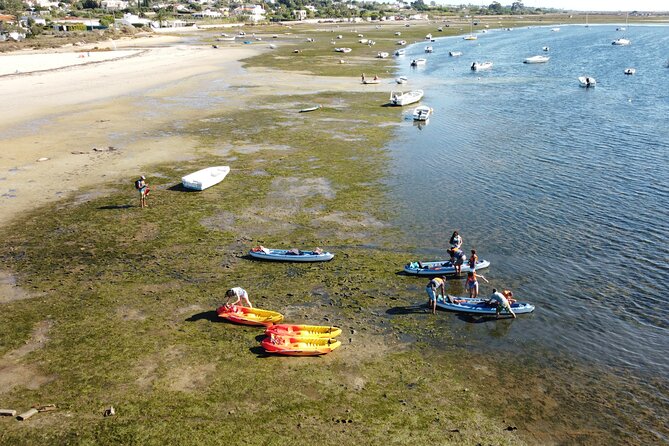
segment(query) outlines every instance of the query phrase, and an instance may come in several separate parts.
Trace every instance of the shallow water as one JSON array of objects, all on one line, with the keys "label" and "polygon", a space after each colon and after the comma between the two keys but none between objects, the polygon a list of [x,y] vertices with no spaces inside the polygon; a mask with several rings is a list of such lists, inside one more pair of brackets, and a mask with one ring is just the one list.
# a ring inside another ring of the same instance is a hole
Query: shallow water
[{"label": "shallow water", "polygon": [[[489,270],[482,272],[491,283],[482,285],[482,294],[489,294],[493,286],[513,289],[518,297],[536,304],[536,313],[513,322],[467,323],[467,319],[441,312],[449,328],[462,335],[464,346],[541,355],[545,349],[590,362],[635,380],[638,376],[669,379],[669,309],[667,305],[669,272],[669,68],[664,67],[669,55],[669,27],[630,26],[624,34],[609,26],[562,26],[560,33],[541,28],[490,31],[471,43],[459,37],[438,39],[433,54],[423,54],[424,43],[412,46],[398,61],[400,74],[410,77],[408,87],[425,89],[424,103],[435,109],[430,123],[420,129],[410,123],[410,106],[402,110],[405,121],[389,148],[393,157],[393,171],[389,182],[400,211],[396,223],[407,228],[406,235],[417,247],[417,255],[424,260],[443,258],[450,233],[457,228],[464,238],[464,249],[477,248],[479,256],[493,262]],[[493,70],[473,73],[469,68],[474,61],[492,60]],[[522,64],[523,59],[540,53],[552,57],[547,64]],[[576,77],[584,75],[596,78],[597,88],[580,88]],[[427,66],[412,70],[408,64],[413,57],[428,57]],[[450,292],[464,294],[463,280],[449,281]],[[628,46],[615,46],[610,43],[623,35],[633,42]],[[636,75],[623,75],[626,67],[636,67]],[[463,57],[448,57],[450,50],[463,51]]]}]

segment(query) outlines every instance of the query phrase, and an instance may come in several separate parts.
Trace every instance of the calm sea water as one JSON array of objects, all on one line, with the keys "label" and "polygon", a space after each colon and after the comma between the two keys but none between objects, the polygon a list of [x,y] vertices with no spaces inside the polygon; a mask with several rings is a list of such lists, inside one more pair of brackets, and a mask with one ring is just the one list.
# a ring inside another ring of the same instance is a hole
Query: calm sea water
[{"label": "calm sea water", "polygon": [[[669,67],[669,27],[631,26],[623,33],[612,26],[562,26],[558,33],[545,28],[488,31],[476,41],[465,41],[460,37],[438,39],[431,54],[424,54],[425,43],[414,45],[398,62],[401,73],[409,77],[408,87],[425,89],[424,103],[435,109],[429,124],[419,129],[407,117],[390,147],[394,162],[390,185],[400,210],[398,219],[423,260],[443,258],[450,232],[458,228],[464,239],[464,249],[477,248],[480,257],[491,260],[491,269],[482,272],[492,283],[481,288],[485,295],[495,286],[513,289],[520,298],[536,304],[536,312],[512,322],[468,323],[452,314],[439,313],[447,326],[476,348],[508,349],[531,354],[547,349],[589,361],[604,368],[669,379]],[[472,61],[493,61],[495,67],[490,72],[471,72]],[[547,64],[523,65],[523,58],[540,54],[552,57]],[[597,88],[580,88],[576,77],[584,75],[596,78]],[[426,67],[409,68],[411,58],[427,57]],[[463,280],[449,282],[451,292],[463,294]],[[613,46],[611,41],[624,36],[633,42],[628,46]],[[462,57],[448,57],[450,50],[464,52]],[[623,75],[628,66],[637,70],[634,76]]]}]

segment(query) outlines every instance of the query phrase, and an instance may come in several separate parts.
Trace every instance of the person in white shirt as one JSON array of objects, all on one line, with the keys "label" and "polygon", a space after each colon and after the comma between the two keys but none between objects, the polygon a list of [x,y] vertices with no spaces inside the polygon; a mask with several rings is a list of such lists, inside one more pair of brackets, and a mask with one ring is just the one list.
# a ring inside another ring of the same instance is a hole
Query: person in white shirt
[{"label": "person in white shirt", "polygon": [[[236,305],[242,301],[250,308],[254,308],[253,307],[249,299],[247,291],[240,287],[235,287],[228,290],[225,294],[227,300],[225,305],[228,306]],[[237,299],[234,302],[230,303],[230,299],[235,298]]]},{"label": "person in white shirt", "polygon": [[487,303],[491,305],[496,305],[496,317],[499,317],[500,313],[502,309],[506,309],[515,319],[516,317],[515,313],[512,310],[510,305],[506,297],[495,289],[493,289],[493,293]]}]

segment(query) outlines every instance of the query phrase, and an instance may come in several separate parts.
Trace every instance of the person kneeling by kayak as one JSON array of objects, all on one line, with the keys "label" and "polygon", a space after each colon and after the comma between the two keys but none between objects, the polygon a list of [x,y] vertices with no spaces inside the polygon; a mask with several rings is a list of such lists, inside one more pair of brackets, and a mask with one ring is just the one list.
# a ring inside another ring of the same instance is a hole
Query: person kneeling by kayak
[{"label": "person kneeling by kayak", "polygon": [[490,298],[487,302],[490,305],[496,305],[496,317],[499,317],[501,310],[504,309],[510,313],[515,319],[516,317],[515,313],[512,310],[510,305],[506,297],[495,289],[493,289],[493,292]]},{"label": "person kneeling by kayak", "polygon": [[436,315],[436,307],[437,299],[440,293],[442,299],[445,299],[446,294],[445,291],[445,277],[435,277],[429,281],[426,287],[426,291],[428,295],[428,306],[432,308],[432,313]]}]

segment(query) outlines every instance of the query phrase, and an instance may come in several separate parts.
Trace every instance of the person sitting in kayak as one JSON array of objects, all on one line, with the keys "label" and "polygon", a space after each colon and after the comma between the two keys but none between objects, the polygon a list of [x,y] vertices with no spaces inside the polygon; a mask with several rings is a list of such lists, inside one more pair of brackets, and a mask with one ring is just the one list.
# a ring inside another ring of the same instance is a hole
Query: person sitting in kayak
[{"label": "person sitting in kayak", "polygon": [[445,288],[445,276],[432,278],[429,282],[426,287],[426,291],[428,295],[428,306],[432,308],[432,313],[436,315],[436,307],[437,299],[440,293],[442,299],[444,299],[446,295]]},{"label": "person sitting in kayak", "polygon": [[495,289],[493,289],[493,292],[490,298],[487,302],[487,304],[496,306],[496,317],[498,318],[502,309],[504,309],[510,313],[514,319],[516,316],[512,310],[510,305],[506,297]]},{"label": "person sitting in kayak", "polygon": [[[253,308],[253,307],[249,299],[248,294],[243,288],[239,287],[235,287],[226,291],[225,295],[227,299],[225,306],[227,307],[231,307],[239,303],[243,300],[249,308]],[[234,296],[237,299],[231,303],[229,302]]]},{"label": "person sitting in kayak", "polygon": [[478,277],[479,277],[487,282],[484,276],[480,275],[477,276],[476,271],[469,271],[467,279],[465,283],[465,289],[469,291],[469,298],[478,298],[479,288]]}]

